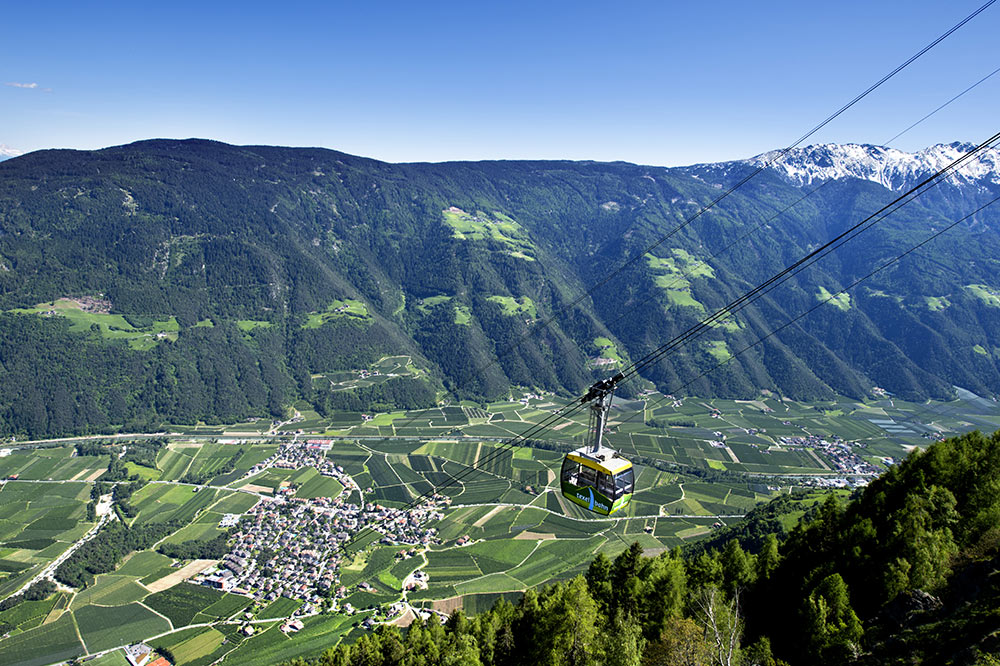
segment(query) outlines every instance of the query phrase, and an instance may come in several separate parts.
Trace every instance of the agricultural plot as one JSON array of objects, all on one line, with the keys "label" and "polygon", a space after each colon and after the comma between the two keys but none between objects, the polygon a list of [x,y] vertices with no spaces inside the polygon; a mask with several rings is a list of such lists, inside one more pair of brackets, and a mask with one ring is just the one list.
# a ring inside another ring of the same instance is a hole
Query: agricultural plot
[{"label": "agricultural plot", "polygon": [[168,621],[139,603],[133,603],[122,606],[103,606],[89,605],[74,611],[75,620],[88,651],[94,652],[132,643],[135,636],[152,636],[169,631],[171,627]]},{"label": "agricultural plot", "polygon": [[188,470],[194,459],[197,450],[196,446],[187,446],[181,449],[176,443],[161,451],[158,455],[156,463],[158,468],[161,471],[160,480],[172,481],[180,479]]},{"label": "agricultural plot", "polygon": [[211,506],[211,512],[221,514],[231,513],[240,514],[244,513],[257,504],[260,500],[259,496],[243,492],[234,492],[227,495],[223,490],[219,499]]},{"label": "agricultural plot", "polygon": [[244,488],[250,485],[271,490],[273,493],[283,486],[297,486],[313,476],[317,472],[312,468],[306,467],[299,469],[284,469],[272,467],[257,475],[233,487]]},{"label": "agricultural plot", "polygon": [[0,612],[0,622],[20,631],[26,631],[40,625],[58,604],[65,604],[65,595],[55,595],[49,599],[34,601],[25,601],[9,609]]},{"label": "agricultural plot", "polygon": [[296,493],[296,497],[308,498],[323,497],[334,497],[340,494],[343,489],[343,485],[336,479],[332,477],[324,476],[314,469],[308,468],[311,473],[298,479],[301,485]]},{"label": "agricultural plot", "polygon": [[61,554],[83,535],[93,524],[85,522],[85,499],[89,498],[89,486],[83,483],[45,484],[16,481],[0,485],[0,598],[18,589],[34,571]]},{"label": "agricultural plot", "polygon": [[140,577],[144,576],[163,567],[169,567],[172,561],[171,559],[161,554],[148,550],[134,553],[114,572],[116,575]]},{"label": "agricultural plot", "polygon": [[341,577],[341,584],[348,586],[353,585],[360,581],[369,579],[374,576],[380,571],[390,568],[394,561],[398,549],[394,547],[381,547],[366,553],[361,553],[357,555],[352,563],[342,568]]},{"label": "agricultural plot", "polygon": [[190,639],[206,632],[210,628],[200,627],[190,627],[174,631],[155,639],[148,641],[148,644],[156,650],[166,649],[172,651],[174,647],[181,644]]},{"label": "agricultural plot", "polygon": [[57,447],[22,449],[13,450],[10,455],[0,458],[0,478],[16,478],[22,481],[33,480],[44,480],[85,481],[92,480],[101,474],[107,467],[111,456],[76,456],[74,445]]},{"label": "agricultural plot", "polygon": [[196,622],[208,621],[212,619],[227,619],[242,611],[250,605],[252,600],[245,596],[230,594],[226,594],[221,598],[198,613],[195,617]]},{"label": "agricultural plot", "polygon": [[221,491],[208,488],[201,489],[191,486],[150,483],[133,496],[133,504],[138,507],[139,513],[135,520],[139,524],[150,522],[165,522],[173,520],[187,522],[193,519],[198,512],[212,504]]},{"label": "agricultural plot", "polygon": [[304,629],[288,637],[279,630],[279,622],[259,634],[245,640],[232,652],[226,657],[225,664],[238,664],[242,666],[270,666],[297,656],[318,654],[331,645],[335,644],[352,629],[353,624],[363,619],[363,616],[317,615],[303,619]]},{"label": "agricultural plot", "polygon": [[211,654],[224,643],[225,637],[222,633],[213,628],[208,628],[195,635],[169,648],[177,664],[187,664]]},{"label": "agricultural plot", "polygon": [[72,616],[67,613],[55,621],[7,638],[0,641],[0,662],[6,666],[39,666],[80,656],[87,653],[78,637]]},{"label": "agricultural plot", "polygon": [[261,619],[276,618],[282,618],[291,616],[302,604],[300,601],[284,597],[280,597],[266,606],[257,613],[257,617]]},{"label": "agricultural plot", "polygon": [[77,593],[73,600],[71,607],[74,611],[92,604],[103,606],[118,606],[142,600],[150,592],[137,583],[137,577],[125,575],[109,574],[103,574],[97,577],[95,584]]},{"label": "agricultural plot", "polygon": [[200,516],[197,522],[186,525],[164,539],[164,543],[180,544],[186,541],[205,541],[212,540],[226,531],[217,527],[218,522],[222,519],[222,515],[214,512],[208,512]]},{"label": "agricultural plot", "polygon": [[199,448],[187,472],[205,478],[211,478],[217,475],[223,467],[233,459],[239,460],[243,455],[246,447],[224,444],[213,444],[209,443],[203,445]]},{"label": "agricultural plot", "polygon": [[209,627],[198,627],[174,632],[149,642],[155,650],[166,650],[170,652],[178,665],[205,666],[217,662],[241,643],[244,636],[237,631],[239,625],[217,625]]},{"label": "agricultural plot", "polygon": [[175,586],[162,592],[158,592],[150,595],[144,600],[144,604],[170,619],[174,626],[179,627],[189,624],[198,613],[204,611],[224,597],[225,593],[202,586],[184,583]]},{"label": "agricultural plot", "polygon": [[131,666],[130,662],[126,658],[123,650],[117,650],[95,658],[87,662],[89,666]]},{"label": "agricultural plot", "polygon": [[575,569],[584,567],[593,557],[598,548],[609,539],[604,536],[595,536],[587,539],[549,540],[540,542],[538,548],[532,552],[525,562],[508,571],[508,575],[518,580],[526,587],[534,586],[546,581],[572,577],[576,573]]}]

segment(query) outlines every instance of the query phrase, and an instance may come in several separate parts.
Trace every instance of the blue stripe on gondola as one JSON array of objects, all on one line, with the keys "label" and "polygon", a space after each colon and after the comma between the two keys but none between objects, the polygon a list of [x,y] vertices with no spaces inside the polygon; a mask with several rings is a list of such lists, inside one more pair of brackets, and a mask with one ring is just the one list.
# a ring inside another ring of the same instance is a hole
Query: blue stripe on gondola
[{"label": "blue stripe on gondola", "polygon": [[588,488],[590,495],[589,508],[592,512],[594,508],[594,504],[595,500],[593,488]]}]

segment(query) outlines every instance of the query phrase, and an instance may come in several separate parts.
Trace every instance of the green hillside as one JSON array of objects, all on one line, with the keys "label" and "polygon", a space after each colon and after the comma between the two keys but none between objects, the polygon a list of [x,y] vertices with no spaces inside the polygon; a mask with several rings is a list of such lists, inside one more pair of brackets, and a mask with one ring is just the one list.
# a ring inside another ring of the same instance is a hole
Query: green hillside
[{"label": "green hillside", "polygon": [[[802,192],[765,173],[582,300],[588,288],[660,239],[730,184],[690,170],[585,162],[507,162],[388,164],[327,150],[232,146],[214,142],[153,140],[96,151],[41,151],[0,163],[0,432],[25,437],[159,428],[162,423],[195,424],[284,416],[290,404],[306,404],[324,416],[342,409],[426,408],[443,395],[480,401],[501,398],[513,384],[575,394],[595,379],[640,357],[889,200],[893,194],[871,182],[840,181],[785,212]],[[704,373],[977,203],[982,192],[921,197],[852,244],[713,329],[708,336],[645,370],[644,378],[665,393],[752,398],[762,388],[796,399],[868,396],[875,385],[906,399],[948,398],[956,385],[987,396],[1000,394],[1000,309],[996,304],[998,238],[990,211],[892,268],[704,377]],[[413,373],[375,376],[379,359],[404,355],[412,359]]]}]

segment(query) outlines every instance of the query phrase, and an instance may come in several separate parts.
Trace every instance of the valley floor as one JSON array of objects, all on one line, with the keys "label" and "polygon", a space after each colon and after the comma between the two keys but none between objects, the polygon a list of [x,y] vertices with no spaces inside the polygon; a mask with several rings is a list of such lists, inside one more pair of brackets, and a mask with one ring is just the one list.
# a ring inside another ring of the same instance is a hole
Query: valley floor
[{"label": "valley floor", "polygon": [[[482,610],[502,596],[516,597],[526,588],[581,573],[598,551],[614,556],[636,541],[650,554],[702,537],[777,494],[804,487],[851,487],[862,485],[917,446],[971,429],[1000,429],[1000,406],[970,395],[948,403],[911,404],[887,398],[865,403],[847,400],[804,405],[765,394],[750,402],[652,396],[616,404],[610,419],[609,443],[638,464],[637,493],[622,515],[597,517],[562,499],[556,478],[564,451],[583,443],[586,422],[567,419],[524,447],[507,448],[504,443],[550,415],[561,403],[555,396],[525,394],[507,403],[452,405],[423,411],[368,415],[345,412],[324,420],[301,404],[288,421],[170,428],[168,433],[5,443],[0,453],[0,598],[13,597],[38,580],[51,578],[57,566],[97,529],[85,510],[96,481],[131,445],[145,439],[160,442],[154,468],[127,461],[128,473],[147,482],[129,498],[132,514],[101,509],[93,518],[108,522],[122,520],[132,527],[170,523],[180,526],[149,549],[134,552],[83,590],[60,585],[46,600],[23,601],[0,612],[0,662],[14,666],[43,666],[76,657],[97,656],[93,663],[123,665],[122,647],[143,641],[178,664],[232,663],[261,665],[316,652],[377,622],[405,623],[419,613]],[[228,533],[227,553],[182,560],[159,552],[164,545],[195,550]],[[77,455],[80,444],[103,441],[99,455]],[[426,492],[431,500],[411,503]]]}]

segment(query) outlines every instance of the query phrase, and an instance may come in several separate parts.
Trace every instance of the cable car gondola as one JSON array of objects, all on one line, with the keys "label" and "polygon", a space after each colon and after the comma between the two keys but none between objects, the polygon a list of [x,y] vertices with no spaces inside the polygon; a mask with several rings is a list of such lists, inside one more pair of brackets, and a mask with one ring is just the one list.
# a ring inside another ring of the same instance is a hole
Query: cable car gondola
[{"label": "cable car gondola", "polygon": [[625,507],[630,502],[634,489],[634,472],[632,463],[612,449],[602,446],[603,435],[616,383],[625,377],[620,373],[611,378],[595,383],[581,400],[581,404],[591,402],[590,429],[590,443],[567,454],[564,459],[561,472],[561,490],[566,498],[591,511],[604,515],[609,515]]}]

